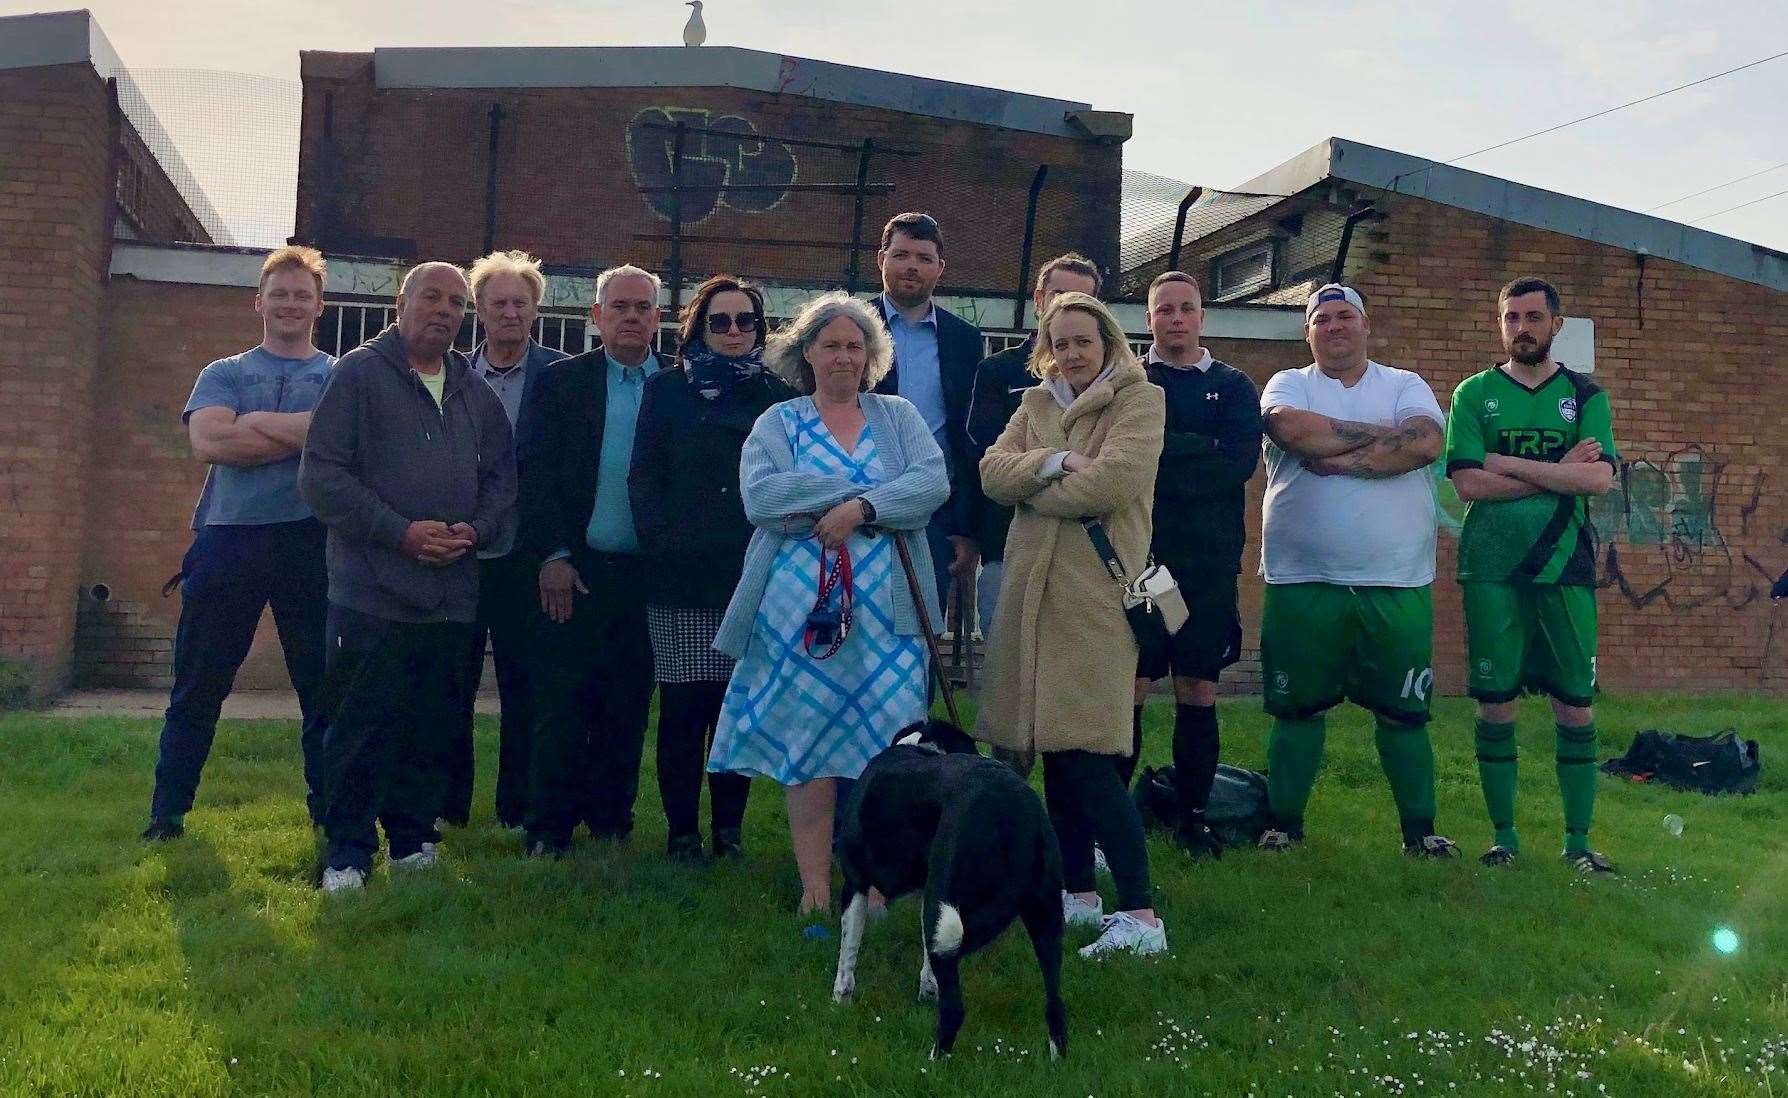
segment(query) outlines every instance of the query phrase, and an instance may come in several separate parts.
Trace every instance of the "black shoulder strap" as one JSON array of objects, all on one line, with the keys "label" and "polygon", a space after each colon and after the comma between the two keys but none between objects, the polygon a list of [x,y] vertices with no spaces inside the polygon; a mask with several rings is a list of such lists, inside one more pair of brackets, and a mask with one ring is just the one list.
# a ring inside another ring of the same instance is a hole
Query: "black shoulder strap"
[{"label": "black shoulder strap", "polygon": [[1087,517],[1079,520],[1109,573],[1116,582],[1127,589],[1129,582],[1121,561],[1101,522],[1095,518]]}]

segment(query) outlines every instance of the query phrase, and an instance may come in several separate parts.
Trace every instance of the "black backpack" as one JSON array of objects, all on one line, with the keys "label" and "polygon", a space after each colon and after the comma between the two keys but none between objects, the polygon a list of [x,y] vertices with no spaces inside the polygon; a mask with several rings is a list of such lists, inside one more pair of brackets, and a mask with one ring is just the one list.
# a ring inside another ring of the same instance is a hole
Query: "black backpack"
[{"label": "black backpack", "polygon": [[1656,730],[1640,731],[1625,756],[1603,763],[1603,771],[1638,781],[1657,781],[1678,789],[1711,794],[1748,794],[1756,791],[1761,769],[1758,742],[1739,739],[1733,729],[1709,736],[1692,736]]},{"label": "black backpack", "polygon": [[[1252,845],[1269,825],[1267,786],[1264,774],[1223,764],[1217,768],[1206,812],[1206,822],[1218,839],[1228,846]],[[1174,781],[1174,766],[1159,768],[1144,768],[1134,796],[1146,827],[1173,828],[1178,816],[1178,805]]]}]

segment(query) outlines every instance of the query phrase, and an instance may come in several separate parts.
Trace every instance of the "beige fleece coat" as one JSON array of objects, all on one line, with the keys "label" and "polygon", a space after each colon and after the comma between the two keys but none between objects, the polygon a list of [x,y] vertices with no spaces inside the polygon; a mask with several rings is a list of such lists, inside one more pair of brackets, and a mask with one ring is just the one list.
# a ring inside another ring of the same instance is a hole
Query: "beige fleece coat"
[{"label": "beige fleece coat", "polygon": [[[1088,387],[1064,410],[1046,385],[1033,386],[979,466],[984,490],[994,502],[1016,507],[1005,551],[1004,572],[975,733],[980,740],[1012,750],[1046,752],[1077,750],[1116,755],[1130,754],[1132,694],[1138,651],[1122,607],[1121,591],[1106,571],[1078,519],[1099,516],[1131,578],[1146,564],[1152,533],[1151,511],[1165,419],[1164,393],[1133,363]],[[1052,454],[1074,450],[1092,459],[1091,467],[1051,483],[1038,475]]]}]

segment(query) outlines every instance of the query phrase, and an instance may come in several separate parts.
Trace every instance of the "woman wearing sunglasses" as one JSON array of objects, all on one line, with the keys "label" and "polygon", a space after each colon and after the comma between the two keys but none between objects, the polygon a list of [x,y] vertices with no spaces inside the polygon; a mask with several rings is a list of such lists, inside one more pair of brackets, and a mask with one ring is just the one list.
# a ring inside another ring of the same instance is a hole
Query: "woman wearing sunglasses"
[{"label": "woman wearing sunglasses", "polygon": [[[667,822],[667,853],[675,859],[699,863],[704,857],[698,811],[704,762],[734,661],[711,647],[724,610],[737,583],[752,530],[740,501],[737,475],[742,447],[756,419],[769,407],[796,395],[790,386],[764,367],[765,313],[759,288],[727,275],[715,275],[700,286],[680,315],[679,369],[661,371],[646,383],[629,474],[629,494],[639,539],[649,566],[648,619],[659,698],[657,777]],[[751,779],[743,774],[709,774],[712,853],[719,858],[742,854],[741,829]]]}]

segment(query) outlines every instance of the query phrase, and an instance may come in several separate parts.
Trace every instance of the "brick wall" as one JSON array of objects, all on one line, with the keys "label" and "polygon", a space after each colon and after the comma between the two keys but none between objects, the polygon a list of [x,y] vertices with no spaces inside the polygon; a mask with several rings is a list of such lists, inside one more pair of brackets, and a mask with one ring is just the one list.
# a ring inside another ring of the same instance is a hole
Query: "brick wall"
[{"label": "brick wall", "polygon": [[[668,234],[669,222],[639,189],[653,154],[643,151],[661,132],[628,128],[644,112],[664,107],[698,126],[730,116],[747,121],[758,133],[853,144],[865,139],[921,152],[919,159],[877,158],[870,178],[895,182],[893,195],[872,197],[865,206],[865,235],[874,240],[887,216],[912,207],[937,213],[947,236],[946,287],[1007,288],[1017,281],[1028,187],[1039,163],[1051,167],[1040,203],[1034,255],[1041,259],[1075,248],[1111,266],[1117,257],[1121,147],[812,99],[728,89],[374,89],[370,54],[306,54],[297,229],[300,238],[347,241],[369,255],[389,253],[377,237],[410,239],[418,256],[472,259],[483,244],[490,105],[502,105],[496,239],[561,264],[608,264],[626,258],[662,268],[668,245],[635,239],[636,234]],[[854,203],[846,196],[793,193],[755,214],[722,204],[703,221],[696,197],[685,198],[686,233],[698,236],[849,241]],[[843,251],[689,243],[683,254],[688,271],[735,270],[768,278],[837,280],[845,262]],[[793,147],[791,169],[775,150],[747,142],[754,165],[780,182],[854,182],[856,154]],[[727,156],[740,145],[731,139],[690,137],[709,146],[686,152]],[[864,256],[864,285],[875,285],[873,255]],[[739,204],[765,196],[740,193]]]},{"label": "brick wall", "polygon": [[89,435],[101,291],[107,265],[110,125],[106,90],[91,67],[83,64],[0,71],[0,515],[0,657],[27,661],[39,692],[59,689],[68,680],[84,529]]},{"label": "brick wall", "polygon": [[[1596,357],[1594,378],[1611,396],[1621,463],[1618,487],[1595,506],[1602,551],[1600,676],[1605,687],[1627,690],[1783,689],[1788,686],[1788,612],[1769,603],[1768,588],[1788,564],[1788,433],[1781,428],[1781,394],[1788,385],[1788,294],[1655,258],[1645,265],[1641,324],[1640,268],[1633,253],[1411,198],[1381,200],[1389,217],[1362,229],[1349,255],[1349,278],[1368,296],[1375,359],[1421,371],[1445,407],[1457,382],[1502,358],[1495,326],[1496,292],[1512,276],[1543,276],[1561,288],[1566,314],[1594,320]],[[1459,588],[1451,579],[1456,541],[1443,530],[1436,598],[1436,672],[1443,689],[1459,689],[1464,667]],[[1450,513],[1460,510],[1449,494],[1442,494]]]},{"label": "brick wall", "polygon": [[[179,595],[161,598],[161,585],[178,570],[191,538],[190,519],[207,467],[192,458],[181,412],[199,372],[207,363],[258,344],[261,324],[253,309],[254,289],[151,283],[121,277],[108,286],[100,337],[98,392],[124,397],[100,410],[93,435],[87,542],[81,560],[82,591],[103,583],[113,596],[104,608],[83,595],[79,685],[164,685],[180,603]],[[277,688],[288,683],[268,613],[238,681],[245,688]]]}]

